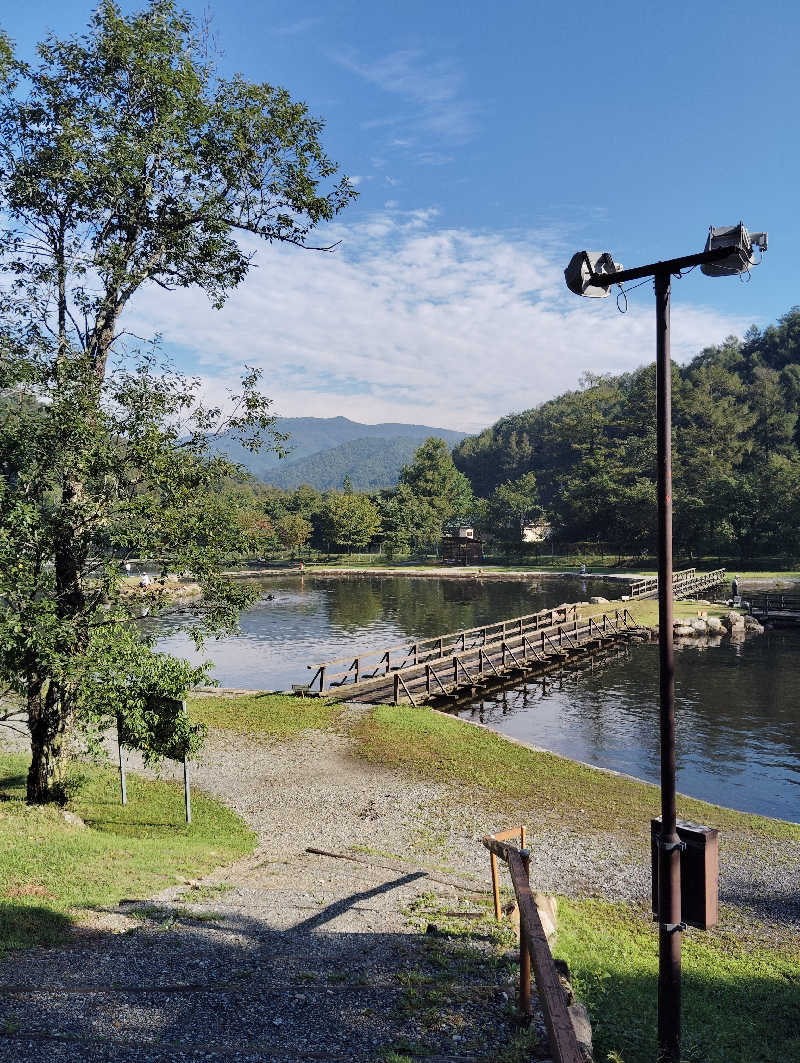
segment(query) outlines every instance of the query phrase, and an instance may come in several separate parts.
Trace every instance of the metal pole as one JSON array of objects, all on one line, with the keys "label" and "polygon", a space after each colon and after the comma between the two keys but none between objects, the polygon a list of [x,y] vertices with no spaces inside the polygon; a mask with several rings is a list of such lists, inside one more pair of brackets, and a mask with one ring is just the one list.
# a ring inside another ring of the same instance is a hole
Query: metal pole
[{"label": "metal pole", "polygon": [[185,804],[185,815],[187,824],[191,824],[192,820],[191,812],[190,791],[188,768],[187,758],[184,754],[183,763],[184,786]]},{"label": "metal pole", "polygon": [[117,721],[118,755],[119,761],[121,797],[121,802],[124,807],[127,803],[126,776],[123,749],[120,739],[120,721],[118,716]]},{"label": "metal pole", "polygon": [[671,400],[670,315],[670,272],[660,271],[655,274],[657,329],[657,405],[659,633],[661,773],[661,829],[658,866],[659,970],[658,1005],[658,1038],[660,1063],[680,1063],[681,919],[680,874],[680,851],[676,825],[676,778],[674,674],[672,555]]}]

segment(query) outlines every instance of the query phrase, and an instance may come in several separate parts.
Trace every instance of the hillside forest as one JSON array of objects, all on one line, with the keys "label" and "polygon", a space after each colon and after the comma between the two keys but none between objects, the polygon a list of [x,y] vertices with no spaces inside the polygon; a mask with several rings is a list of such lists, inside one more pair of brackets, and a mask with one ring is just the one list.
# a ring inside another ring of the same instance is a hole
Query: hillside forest
[{"label": "hillside forest", "polygon": [[[492,547],[521,548],[521,520],[546,520],[559,543],[599,543],[623,556],[653,552],[655,529],[655,365],[617,376],[585,374],[580,387],[526,411],[507,415],[476,436],[464,438],[451,453],[444,440],[428,439],[404,468],[396,487],[368,493],[356,493],[346,481],[339,490],[320,492],[306,485],[285,492],[249,481],[236,487],[251,497],[264,524],[264,535],[291,550],[304,545],[352,550],[381,545],[389,555],[434,547],[448,521],[463,520],[475,524]],[[764,331],[752,326],[742,339],[731,336],[681,366],[673,363],[673,468],[674,536],[676,548],[687,557],[722,553],[744,559],[767,555],[797,556],[800,549],[800,308],[794,308]]]}]

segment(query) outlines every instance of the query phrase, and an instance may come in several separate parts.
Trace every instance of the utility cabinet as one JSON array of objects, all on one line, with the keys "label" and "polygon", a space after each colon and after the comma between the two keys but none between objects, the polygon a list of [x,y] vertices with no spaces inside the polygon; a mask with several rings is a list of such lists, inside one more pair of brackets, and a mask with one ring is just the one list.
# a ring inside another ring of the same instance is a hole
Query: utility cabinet
[{"label": "utility cabinet", "polygon": [[[718,925],[718,879],[719,863],[718,830],[679,820],[677,824],[678,839],[686,845],[680,855],[681,865],[681,918],[684,923],[705,930]],[[658,841],[661,831],[661,817],[651,820],[652,911],[656,919],[658,911]]]}]

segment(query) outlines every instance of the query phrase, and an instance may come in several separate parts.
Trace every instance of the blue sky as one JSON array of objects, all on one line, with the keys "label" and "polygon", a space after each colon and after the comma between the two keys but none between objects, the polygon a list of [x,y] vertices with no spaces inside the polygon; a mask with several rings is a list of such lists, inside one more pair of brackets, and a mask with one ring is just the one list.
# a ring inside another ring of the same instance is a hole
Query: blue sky
[{"label": "blue sky", "polygon": [[[613,300],[583,301],[565,291],[561,271],[575,249],[609,250],[627,266],[701,250],[709,224],[744,223],[770,233],[770,251],[748,283],[693,274],[673,284],[673,353],[680,361],[754,322],[763,327],[798,302],[798,48],[800,8],[787,2],[616,3],[570,5],[538,2],[480,3],[288,3],[231,0],[211,7],[223,71],[283,85],[327,121],[324,144],[362,193],[332,229],[343,244],[335,256],[314,255],[291,248],[265,249],[249,278],[222,312],[211,311],[196,293],[143,292],[130,311],[138,330],[160,330],[182,361],[202,374],[210,392],[220,392],[243,360],[260,364],[277,412],[291,416],[343,414],[362,421],[411,421],[472,430],[575,386],[584,370],[621,372],[653,359],[653,297],[647,285],[632,293],[628,315],[619,315]],[[83,2],[30,0],[0,19],[25,55],[48,28],[62,36],[82,28],[91,9]],[[206,0],[185,4],[199,15]]]}]

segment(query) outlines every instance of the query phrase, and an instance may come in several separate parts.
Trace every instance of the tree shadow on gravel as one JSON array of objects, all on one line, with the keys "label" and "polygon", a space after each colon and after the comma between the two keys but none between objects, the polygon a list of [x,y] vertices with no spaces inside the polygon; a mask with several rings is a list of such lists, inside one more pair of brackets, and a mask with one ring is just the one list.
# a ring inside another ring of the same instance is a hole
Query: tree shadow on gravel
[{"label": "tree shadow on gravel", "polygon": [[422,876],[418,873],[345,897],[289,930],[276,930],[242,914],[190,912],[178,905],[140,906],[140,925],[122,934],[99,933],[87,944],[55,949],[30,949],[10,954],[0,970],[0,1062],[5,1063],[95,1063],[112,1059],[121,1063],[190,1062],[195,1060],[284,1061],[326,1060],[381,1061],[392,1051],[416,1059],[495,1060],[505,1046],[510,1060],[537,1057],[538,1028],[521,1034],[515,1022],[516,951],[507,929],[485,918],[444,922],[404,934],[322,930],[354,905],[368,922],[371,909],[363,903]]}]

